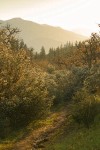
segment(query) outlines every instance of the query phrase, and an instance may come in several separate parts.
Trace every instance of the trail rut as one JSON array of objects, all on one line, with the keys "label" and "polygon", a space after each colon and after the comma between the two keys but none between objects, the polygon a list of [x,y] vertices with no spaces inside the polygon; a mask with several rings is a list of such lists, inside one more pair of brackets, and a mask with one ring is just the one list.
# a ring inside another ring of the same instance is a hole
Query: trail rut
[{"label": "trail rut", "polygon": [[[47,125],[40,128],[32,131],[28,136],[21,140],[16,143],[15,144],[12,150],[42,150],[46,147],[43,145],[45,145],[44,143],[48,141],[49,141],[49,139],[55,132],[57,130],[60,128],[61,128],[61,127],[65,121],[66,117],[66,113],[67,112],[63,111],[62,112],[61,111],[55,119],[54,119],[52,124],[51,125]],[[52,116],[53,115],[49,116],[52,117]]]}]

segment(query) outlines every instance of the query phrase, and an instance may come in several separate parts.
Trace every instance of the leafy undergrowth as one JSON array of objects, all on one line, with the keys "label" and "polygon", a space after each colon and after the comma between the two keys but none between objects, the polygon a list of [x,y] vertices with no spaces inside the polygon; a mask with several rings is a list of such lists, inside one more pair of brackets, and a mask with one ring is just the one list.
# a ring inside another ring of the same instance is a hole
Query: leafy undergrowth
[{"label": "leafy undergrowth", "polygon": [[100,122],[96,122],[90,129],[82,128],[84,127],[79,128],[77,127],[73,127],[72,130],[70,129],[72,128],[68,129],[71,130],[71,131],[67,132],[69,131],[65,131],[63,135],[57,136],[56,138],[50,139],[52,140],[48,143],[47,144],[45,150],[100,150]]},{"label": "leafy undergrowth", "polygon": [[[34,121],[29,125],[25,128],[23,130],[17,131],[4,140],[1,140],[0,143],[0,150],[14,150],[14,147],[16,150],[29,150],[33,147],[32,146],[27,144],[32,143],[33,146],[34,139],[34,135],[37,140],[37,141],[34,142],[40,142],[39,140],[43,141],[43,140],[45,137],[45,135],[48,136],[48,140],[46,143],[42,143],[43,149],[44,150],[100,150],[100,117],[96,120],[94,125],[91,126],[91,128],[87,129],[81,126],[75,125],[71,119],[70,121],[70,116],[66,118],[67,117],[63,115],[67,112],[61,111],[50,114],[50,116],[45,119]],[[66,119],[64,120],[66,121],[62,120],[62,125],[59,127],[58,125],[61,121],[61,119]],[[23,149],[23,145],[25,146],[24,149]],[[53,134],[50,133],[52,133],[51,130],[53,131]],[[38,135],[35,134],[38,133]],[[41,136],[41,140],[40,138]]]},{"label": "leafy undergrowth", "polygon": [[29,141],[28,137],[30,138],[31,135],[34,134],[35,131],[39,131],[38,130],[43,128],[43,131],[46,127],[48,128],[52,126],[52,125],[56,123],[56,121],[57,121],[61,120],[59,118],[61,115],[61,118],[64,111],[60,110],[61,111],[52,112],[51,115],[50,113],[48,117],[43,119],[31,122],[28,126],[20,130],[14,132],[5,139],[0,140],[0,150],[11,150],[15,147],[16,143],[19,143],[25,141],[25,142],[23,143],[27,143],[27,140],[26,142],[25,139],[26,137]]},{"label": "leafy undergrowth", "polygon": [[11,150],[13,145],[14,144],[8,143],[6,144],[0,144],[0,150]]},{"label": "leafy undergrowth", "polygon": [[14,144],[17,140],[23,138],[21,137],[25,136],[26,132],[27,134],[27,129],[25,128],[20,130],[17,131],[17,130],[11,133],[9,136],[4,139],[0,139],[0,150],[11,150]]}]

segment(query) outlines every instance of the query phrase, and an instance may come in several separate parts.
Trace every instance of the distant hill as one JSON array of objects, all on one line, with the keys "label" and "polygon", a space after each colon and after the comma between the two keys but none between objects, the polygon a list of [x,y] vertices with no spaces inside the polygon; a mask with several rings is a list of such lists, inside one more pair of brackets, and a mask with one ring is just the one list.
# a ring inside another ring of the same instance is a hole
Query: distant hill
[{"label": "distant hill", "polygon": [[15,18],[8,20],[4,21],[0,20],[0,26],[5,26],[3,25],[9,24],[13,27],[16,27],[20,29],[22,31],[19,33],[19,37],[24,40],[24,41],[29,47],[33,47],[36,51],[40,51],[41,47],[44,46],[46,50],[47,53],[49,49],[51,47],[56,47],[61,45],[62,44],[66,44],[67,41],[74,42],[77,40],[77,41],[81,41],[86,39],[87,37],[80,35],[77,34],[70,31],[65,30],[59,27],[55,27],[47,25],[42,25],[35,23],[31,21],[24,20],[20,18]]}]

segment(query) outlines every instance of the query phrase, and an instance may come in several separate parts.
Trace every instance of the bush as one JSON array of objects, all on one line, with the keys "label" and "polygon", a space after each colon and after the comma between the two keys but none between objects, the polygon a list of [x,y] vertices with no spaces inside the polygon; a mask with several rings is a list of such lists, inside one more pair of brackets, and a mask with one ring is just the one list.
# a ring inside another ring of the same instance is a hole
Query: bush
[{"label": "bush", "polygon": [[83,90],[79,91],[78,91],[74,97],[73,99],[74,101],[72,105],[71,104],[72,110],[72,116],[75,121],[80,124],[84,124],[88,129],[94,121],[96,117],[100,112],[99,107],[100,109],[100,98],[99,96],[89,95],[89,93]]},{"label": "bush", "polygon": [[84,85],[87,90],[91,93],[94,94],[94,93],[98,93],[99,95],[100,91],[100,64],[97,64],[93,66],[90,70],[89,76],[88,76],[84,82]]},{"label": "bush", "polygon": [[81,88],[83,87],[83,85],[84,81],[88,74],[88,69],[86,68],[74,67],[70,70],[54,70],[48,73],[47,72],[46,81],[47,89],[48,89],[50,96],[51,94],[54,98],[54,104],[58,104],[64,102],[69,102],[72,98],[75,92]]},{"label": "bush", "polygon": [[45,81],[46,79],[46,85],[49,93],[54,99],[54,105],[59,104],[60,104],[65,101],[70,99],[71,95],[72,95],[73,89],[74,88],[73,85],[73,77],[72,73],[68,70],[59,70],[52,72],[52,74],[47,74]]},{"label": "bush", "polygon": [[4,46],[1,46],[0,49],[0,98],[0,126],[2,126],[2,130],[4,129],[3,126],[6,119],[10,122],[10,127],[14,128],[19,127],[21,127],[25,125],[33,119],[35,119],[39,118],[43,116],[49,112],[52,101],[48,94],[48,93],[45,82],[45,73],[41,70],[39,68],[35,68],[33,63],[27,53],[27,51],[22,49],[17,52],[15,52],[12,50]]}]

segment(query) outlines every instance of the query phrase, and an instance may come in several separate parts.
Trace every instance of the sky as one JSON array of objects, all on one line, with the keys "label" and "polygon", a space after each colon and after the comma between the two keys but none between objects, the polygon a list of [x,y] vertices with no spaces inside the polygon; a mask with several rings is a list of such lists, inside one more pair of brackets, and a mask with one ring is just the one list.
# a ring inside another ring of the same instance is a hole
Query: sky
[{"label": "sky", "polygon": [[21,18],[26,20],[30,20],[34,22],[36,22],[40,24],[46,24],[63,28],[64,29],[69,30],[85,35],[90,35],[91,32],[95,32],[99,31],[98,24],[99,23],[100,25],[100,0],[0,0],[0,20],[7,20],[13,18]]}]

